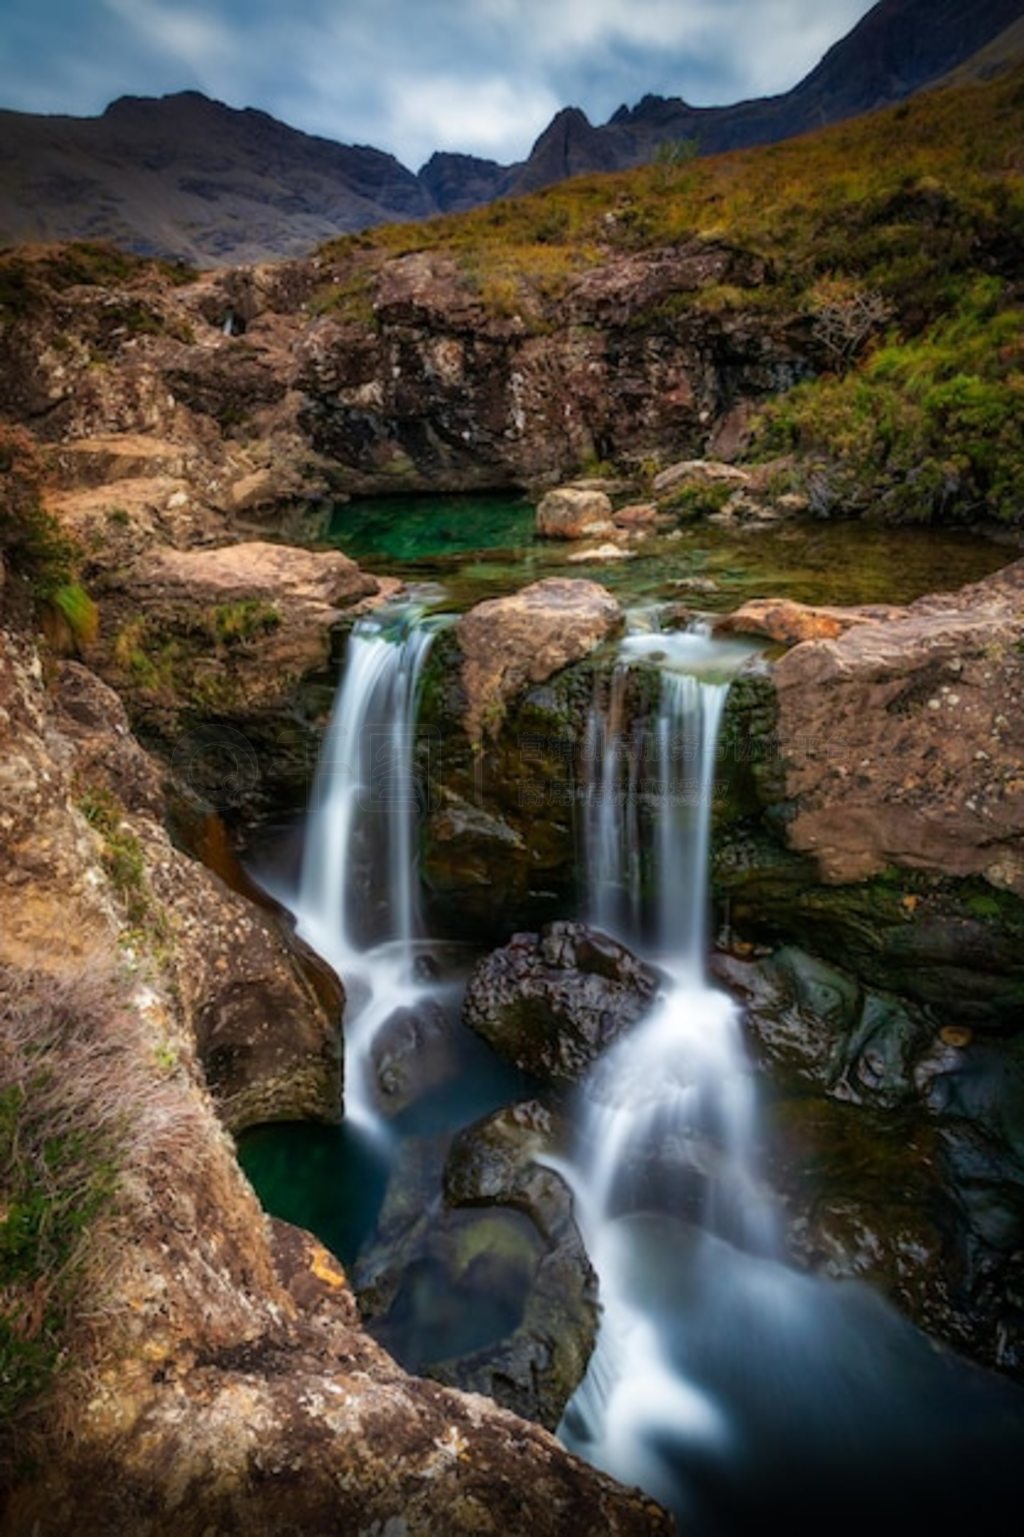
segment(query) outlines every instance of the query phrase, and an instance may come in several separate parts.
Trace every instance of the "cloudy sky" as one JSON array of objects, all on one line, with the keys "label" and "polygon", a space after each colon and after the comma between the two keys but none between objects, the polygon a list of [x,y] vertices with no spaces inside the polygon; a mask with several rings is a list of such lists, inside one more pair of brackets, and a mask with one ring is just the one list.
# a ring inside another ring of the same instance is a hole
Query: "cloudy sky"
[{"label": "cloudy sky", "polygon": [[555,111],[568,103],[583,107],[594,122],[604,122],[621,102],[634,103],[646,92],[682,96],[696,105],[716,104],[788,89],[868,10],[873,0],[289,0],[0,0],[0,105],[35,112],[97,113],[115,96],[198,89],[232,105],[261,107],[297,127],[345,142],[375,144],[416,169],[433,149],[461,150],[507,161],[522,158]]}]

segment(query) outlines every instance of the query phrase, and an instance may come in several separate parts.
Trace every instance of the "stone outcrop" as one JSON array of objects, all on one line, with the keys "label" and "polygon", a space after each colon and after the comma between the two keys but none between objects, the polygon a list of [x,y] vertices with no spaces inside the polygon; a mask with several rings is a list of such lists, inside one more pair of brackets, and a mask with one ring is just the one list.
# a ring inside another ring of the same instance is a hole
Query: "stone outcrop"
[{"label": "stone outcrop", "polygon": [[841,637],[799,645],[778,662],[773,673],[779,702],[779,741],[785,768],[785,792],[796,811],[786,830],[790,847],[813,856],[825,881],[862,880],[892,865],[953,877],[982,876],[996,888],[1024,896],[1024,623],[1024,561],[987,580],[946,597],[926,598],[887,619],[853,625]]},{"label": "stone outcrop", "polygon": [[923,1009],[864,985],[847,970],[791,946],[756,959],[720,953],[713,960],[714,976],[744,1005],[746,1029],[760,1062],[770,1065],[775,1105],[770,1155],[774,1179],[789,1207],[788,1243],[797,1262],[835,1277],[869,1279],[927,1329],[961,1349],[1018,1377],[1024,1369],[1024,1341],[1013,1299],[1021,1279],[1020,1247],[1024,1237],[1024,1121],[1024,1040],[979,1037],[970,1028],[948,1025],[940,1008]]},{"label": "stone outcrop", "polygon": [[529,684],[543,683],[559,670],[589,654],[622,625],[622,612],[616,600],[599,585],[589,582],[552,578],[533,584],[508,597],[483,601],[460,619],[456,632],[462,656],[462,681],[466,699],[465,727],[471,741],[478,745],[487,734],[493,735],[504,716],[509,702],[521,695]]},{"label": "stone outcrop", "polygon": [[619,1035],[637,1023],[650,1006],[657,988],[657,975],[617,942],[583,924],[560,922],[549,924],[540,934],[520,934],[479,964],[468,982],[463,1019],[503,1057],[539,1080],[561,1084],[574,1083]]},{"label": "stone outcrop", "polygon": [[365,574],[341,552],[312,552],[283,545],[254,542],[191,550],[155,549],[107,581],[102,600],[100,640],[88,649],[88,659],[122,695],[134,720],[163,743],[182,779],[197,793],[228,809],[253,809],[274,799],[302,799],[313,774],[323,719],[329,705],[334,635],[339,626],[392,593],[398,583]]},{"label": "stone outcrop", "polygon": [[167,813],[162,770],[131,735],[126,713],[117,695],[80,664],[63,662],[53,679],[51,708],[66,762],[70,791],[94,833],[100,858],[114,880],[126,922],[140,931],[136,946],[156,945],[193,1037],[205,1077],[225,1124],[236,1131],[250,1124],[278,1119],[338,1120],[341,1113],[341,1021],[345,994],[331,971],[289,935],[272,916],[229,888],[218,877],[173,846],[163,826]]}]

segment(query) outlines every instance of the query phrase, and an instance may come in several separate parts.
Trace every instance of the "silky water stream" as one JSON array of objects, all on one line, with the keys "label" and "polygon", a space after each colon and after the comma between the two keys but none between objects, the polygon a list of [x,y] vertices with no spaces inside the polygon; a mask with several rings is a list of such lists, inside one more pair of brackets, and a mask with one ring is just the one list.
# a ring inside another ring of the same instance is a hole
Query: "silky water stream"
[{"label": "silky water stream", "polygon": [[[581,834],[587,915],[661,968],[662,986],[648,1017],[599,1060],[576,1094],[574,1148],[551,1162],[571,1187],[581,1233],[599,1278],[602,1316],[595,1355],[558,1428],[565,1445],[625,1482],[639,1484],[676,1513],[684,1531],[711,1534],[760,1531],[765,1518],[784,1520],[788,1531],[904,1530],[908,1520],[940,1533],[983,1519],[987,1531],[1014,1531],[1023,1420],[1018,1391],[938,1349],[867,1287],[801,1275],[783,1261],[783,1214],[760,1172],[757,1093],[736,1004],[706,978],[707,877],[716,745],[730,678],[750,652],[697,631],[662,634],[652,628],[627,634],[589,721]],[[384,1150],[392,1134],[373,1103],[373,1040],[386,1020],[445,991],[423,965],[415,867],[416,809],[414,747],[418,682],[438,622],[407,606],[364,619],[356,627],[316,782],[295,909],[300,934],[338,970],[347,985],[346,1120]],[[658,669],[658,703],[636,733],[621,730],[630,668]]]}]

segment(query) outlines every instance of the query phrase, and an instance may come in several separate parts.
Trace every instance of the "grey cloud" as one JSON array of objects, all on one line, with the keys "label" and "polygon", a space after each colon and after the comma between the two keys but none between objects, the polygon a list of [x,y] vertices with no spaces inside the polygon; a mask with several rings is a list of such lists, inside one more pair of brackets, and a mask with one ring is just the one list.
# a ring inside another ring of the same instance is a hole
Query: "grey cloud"
[{"label": "grey cloud", "polygon": [[113,95],[199,88],[236,106],[257,105],[298,127],[349,142],[376,143],[415,167],[435,148],[459,149],[505,160],[521,158],[559,105],[575,104],[597,121],[646,92],[681,95],[700,105],[789,88],[870,6],[870,0],[429,0],[293,0],[289,7],[273,0],[6,0],[7,18],[0,47],[0,101],[29,110],[97,112]]}]

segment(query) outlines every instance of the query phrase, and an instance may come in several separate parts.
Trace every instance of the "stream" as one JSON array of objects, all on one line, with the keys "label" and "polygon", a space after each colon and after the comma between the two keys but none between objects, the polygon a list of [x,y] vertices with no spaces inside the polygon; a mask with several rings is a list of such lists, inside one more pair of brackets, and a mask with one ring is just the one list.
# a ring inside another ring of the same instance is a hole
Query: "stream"
[{"label": "stream", "polygon": [[[660,609],[696,573],[703,608],[731,607],[759,589],[821,601],[829,564],[844,571],[845,532],[782,529],[747,545],[704,528],[608,573],[570,567],[567,573],[606,581],[630,607],[627,632],[608,659],[608,682],[588,717],[579,859],[580,917],[622,941],[658,969],[659,989],[648,1014],[599,1058],[567,1103],[568,1136],[541,1158],[571,1188],[576,1221],[599,1284],[601,1311],[596,1348],[556,1432],[569,1449],[670,1507],[685,1533],[760,1532],[766,1518],[785,1521],[787,1531],[901,1530],[908,1521],[939,1533],[973,1521],[991,1531],[1016,1531],[1024,1431],[1024,1394],[935,1344],[866,1285],[800,1273],[785,1260],[785,1212],[759,1156],[767,1114],[745,1045],[741,1009],[707,978],[710,816],[718,731],[731,680],[755,650]],[[466,603],[553,572],[565,552],[533,547],[524,563],[521,503],[495,500],[469,547],[460,531],[474,524],[467,506],[416,511],[396,529],[372,509],[341,509],[347,553],[407,577],[444,585],[360,620],[353,634],[292,870],[272,837],[250,848],[252,873],[294,913],[298,933],[340,972],[347,988],[345,1125],[259,1128],[242,1138],[241,1160],[270,1211],[312,1229],[351,1266],[375,1246],[395,1207],[387,1187],[402,1161],[419,1169],[412,1186],[429,1217],[441,1204],[433,1147],[486,1114],[539,1092],[458,1023],[461,998],[474,950],[432,942],[423,925],[416,868],[418,801],[415,752],[418,687],[434,638]],[[523,1298],[492,1269],[476,1291],[468,1270],[455,1289],[426,1264],[372,1330],[410,1370],[485,1348],[513,1326]],[[1006,553],[948,536],[930,543],[857,528],[862,565],[832,601],[897,601],[981,575]],[[436,1074],[426,1051],[419,1090],[397,1116],[384,1117],[375,1090],[384,1036],[400,1018],[443,1020],[448,1059]],[[640,737],[619,730],[618,701],[634,666],[658,668],[660,694]]]}]

